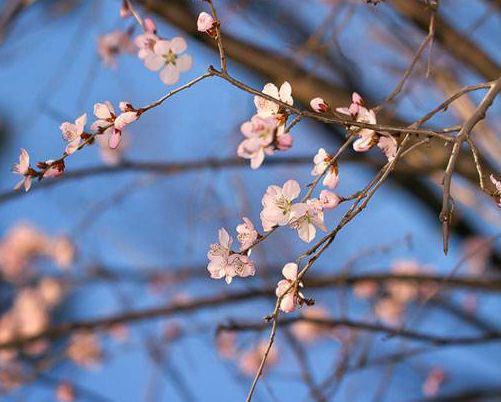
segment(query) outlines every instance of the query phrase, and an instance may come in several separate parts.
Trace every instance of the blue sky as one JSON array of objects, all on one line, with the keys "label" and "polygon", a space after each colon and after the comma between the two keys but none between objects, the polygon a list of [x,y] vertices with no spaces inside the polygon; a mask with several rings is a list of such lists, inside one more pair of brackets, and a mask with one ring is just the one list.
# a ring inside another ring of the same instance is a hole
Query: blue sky
[{"label": "blue sky", "polygon": [[[70,234],[80,252],[75,270],[86,270],[93,262],[135,270],[157,265],[169,269],[189,265],[204,269],[208,244],[216,239],[217,229],[223,225],[233,229],[244,215],[258,222],[261,197],[268,185],[282,183],[288,178],[295,178],[304,186],[310,179],[308,165],[288,168],[272,167],[253,172],[237,168],[227,172],[198,172],[165,178],[131,173],[73,181],[25,196],[0,206],[0,234],[22,220],[30,222],[52,234]],[[7,190],[15,184],[15,178],[7,173],[21,146],[28,149],[37,161],[60,155],[64,146],[58,127],[62,117],[72,119],[87,111],[90,116],[94,102],[129,100],[135,105],[147,104],[168,91],[156,74],[148,71],[136,57],[121,57],[118,70],[107,70],[99,64],[95,50],[97,37],[121,24],[116,16],[118,1],[89,2],[54,21],[48,13],[35,6],[23,16],[0,49],[0,115],[8,129],[8,139],[0,151],[0,190]],[[168,101],[164,106],[144,115],[129,131],[126,157],[132,160],[171,161],[232,156],[240,139],[239,126],[254,112],[252,97],[216,79],[210,79]],[[376,196],[367,210],[341,233],[332,247],[318,262],[319,270],[327,272],[355,255],[361,244],[369,246],[399,242],[407,235],[412,236],[412,248],[399,244],[390,253],[365,259],[357,267],[361,272],[384,266],[395,259],[412,256],[444,273],[452,268],[461,254],[460,245],[453,239],[449,258],[442,255],[437,217],[430,215],[415,200],[392,185],[385,185]],[[219,360],[214,348],[213,331],[217,324],[229,317],[244,317],[257,320],[271,311],[272,305],[261,302],[195,314],[188,320],[178,319],[190,332],[199,325],[210,326],[206,336],[194,337],[168,345],[166,352],[199,401],[242,401],[251,379],[236,376],[234,367]],[[146,389],[156,384],[162,391],[160,401],[183,401],[172,382],[172,373],[162,376],[141,347],[141,336],[158,336],[164,322],[134,326],[131,343],[124,347],[106,340],[108,361],[99,371],[87,372],[66,364],[51,373],[52,377],[72,379],[114,401],[144,401]],[[452,348],[413,359],[412,364],[399,366],[387,399],[400,402],[403,393],[419,395],[424,368],[440,362],[457,379],[463,379],[471,385],[494,382],[500,376],[499,352],[493,345],[473,348]],[[70,299],[65,313],[74,317],[90,317],[121,310],[115,291],[101,285],[77,291]],[[298,371],[290,352],[284,352],[281,365],[271,373],[269,382],[280,400],[307,401],[304,387],[297,381]],[[226,285],[207,278],[157,298],[133,286],[121,286],[120,291],[131,297],[136,308],[164,303],[179,292],[196,296],[221,291]],[[257,253],[257,263],[284,264],[305,249],[303,245],[290,230],[272,237],[263,252]],[[380,369],[364,371],[349,377],[340,390],[340,395],[347,395],[355,389],[356,400],[364,401],[373,393],[381,375]],[[295,129],[294,155],[314,155],[319,146],[325,145],[325,139],[314,124],[302,123]],[[354,163],[341,162],[341,194],[349,194],[369,181],[371,172]],[[312,348],[311,355],[315,374],[324,377],[339,353],[339,345],[325,342]],[[181,82],[186,82],[217,62],[215,54],[188,38],[189,52],[194,58],[193,69],[182,76]],[[451,333],[462,326],[437,311],[422,325],[422,330]],[[101,163],[96,147],[90,147],[68,161],[67,170]],[[375,66],[364,70],[364,81],[374,91],[392,86]],[[233,73],[254,87],[261,87],[266,82],[230,62]],[[487,35],[495,21],[474,32],[488,51],[496,50],[496,43]],[[27,391],[31,401],[52,400],[47,387],[43,383]],[[314,295],[318,303],[331,307],[334,314],[339,314],[332,291]],[[348,28],[346,51],[350,54],[350,44],[361,37],[355,26],[364,13],[360,13]],[[499,302],[486,297],[479,312],[489,314],[499,309]],[[367,312],[367,305],[355,301],[351,306],[353,315],[361,317]],[[234,288],[262,285],[265,281],[256,276],[250,284],[238,280]],[[171,37],[181,33],[166,25],[159,24],[162,36]],[[247,27],[239,32],[267,42],[253,27]],[[376,355],[399,343],[379,340]],[[331,228],[345,209],[340,207],[326,220]],[[133,189],[118,202],[110,204],[109,199],[126,188]],[[261,383],[256,401],[267,401],[269,397]],[[445,385],[448,390],[461,389],[461,380]],[[466,1],[458,1],[460,13],[470,12]],[[321,17],[306,8],[304,15],[314,21]],[[243,345],[251,345],[252,335],[242,337]],[[99,212],[89,218],[88,211],[101,205]],[[495,229],[481,223],[486,233],[493,233]],[[416,113],[409,103],[403,113]],[[276,40],[270,38],[269,46],[277,46]],[[435,102],[420,97],[424,104]]]}]

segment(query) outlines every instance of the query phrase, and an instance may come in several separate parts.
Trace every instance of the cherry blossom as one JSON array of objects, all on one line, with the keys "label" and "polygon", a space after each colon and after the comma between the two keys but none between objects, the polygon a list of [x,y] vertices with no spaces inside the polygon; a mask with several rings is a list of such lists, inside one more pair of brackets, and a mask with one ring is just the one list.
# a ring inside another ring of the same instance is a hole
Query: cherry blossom
[{"label": "cherry blossom", "polygon": [[289,180],[281,187],[274,185],[268,187],[263,197],[262,202],[263,209],[260,214],[261,219],[264,230],[267,232],[271,230],[276,226],[283,226],[288,224],[291,217],[292,205],[292,201],[298,197],[300,192],[300,187],[297,181],[293,180]]},{"label": "cherry blossom", "polygon": [[197,22],[197,27],[198,31],[208,33],[211,37],[215,37],[216,33],[215,26],[216,28],[216,22],[212,15],[211,15],[206,12],[201,12],[198,17]]},{"label": "cherry blossom", "polygon": [[341,201],[340,197],[336,194],[328,190],[322,190],[319,196],[319,200],[323,209],[333,209],[337,207]]},{"label": "cherry blossom", "polygon": [[[353,149],[357,152],[366,152],[375,145],[378,141],[378,137],[375,131],[371,129],[363,128],[357,131],[359,138],[353,142]],[[375,114],[373,110],[368,110],[364,107],[360,107],[359,112],[357,116],[357,122],[360,122],[375,125],[377,122]]]},{"label": "cherry blossom", "polygon": [[120,109],[122,113],[118,116],[116,116],[113,106],[110,102],[106,101],[105,103],[96,103],[94,106],[94,114],[98,119],[92,124],[91,129],[95,131],[101,131],[100,135],[104,135],[108,137],[108,143],[110,148],[115,149],[120,145],[123,129],[129,124],[138,119],[141,112],[131,107],[130,103],[124,102],[120,102]]},{"label": "cherry blossom", "polygon": [[90,368],[94,367],[99,364],[102,359],[102,352],[99,340],[96,334],[88,332],[80,332],[73,335],[70,339],[66,352],[69,358],[78,365]]},{"label": "cherry blossom", "polygon": [[132,15],[131,11],[127,2],[128,1],[123,0],[122,1],[119,12],[120,17],[123,19],[127,18]]},{"label": "cherry blossom", "polygon": [[310,105],[313,110],[318,113],[324,113],[328,111],[329,111],[330,107],[328,103],[323,99],[319,97],[318,97],[316,98],[315,98],[310,101]]},{"label": "cherry blossom", "polygon": [[250,248],[254,244],[258,237],[258,233],[255,228],[251,220],[247,217],[243,217],[244,224],[239,224],[236,228],[237,234],[238,232],[237,238],[240,243],[240,250],[246,250]]},{"label": "cherry blossom", "polygon": [[37,167],[44,170],[43,177],[46,178],[52,178],[60,176],[64,173],[65,167],[64,158],[59,160],[49,160],[42,162],[37,162]]},{"label": "cherry blossom", "polygon": [[155,22],[150,17],[146,17],[144,20],[144,29],[146,33],[151,33],[156,34],[157,30],[157,28]]},{"label": "cherry blossom", "polygon": [[[249,350],[242,354],[239,360],[238,365],[243,374],[250,376],[254,376],[260,366],[262,358],[266,351],[268,346],[267,342],[261,341],[255,348]],[[269,352],[267,357],[265,369],[269,368],[278,362],[278,354],[275,347],[272,347]]]},{"label": "cherry blossom", "polygon": [[336,108],[336,111],[340,113],[350,115],[354,118],[358,115],[360,109],[364,104],[363,99],[357,92],[353,92],[352,95],[352,102],[350,106],[348,108],[344,107]]},{"label": "cherry blossom", "polygon": [[223,359],[231,359],[235,357],[237,352],[236,341],[236,333],[232,331],[222,331],[217,333],[216,340],[216,345],[218,353]]},{"label": "cherry blossom", "polygon": [[324,215],[322,205],[320,201],[316,199],[311,199],[306,201],[306,203],[299,203],[292,205],[292,210],[290,223],[289,223],[292,228],[297,230],[300,239],[307,243],[311,242],[316,237],[316,229],[317,227],[326,233],[327,229],[324,223]]},{"label": "cherry blossom", "polygon": [[22,180],[18,182],[14,188],[15,191],[19,190],[23,185],[26,192],[31,188],[31,184],[32,178],[30,164],[30,158],[28,153],[25,149],[21,149],[19,159],[19,163],[15,164],[12,168],[12,172],[19,175],[23,176]]},{"label": "cherry blossom", "polygon": [[393,161],[395,157],[397,152],[398,144],[396,140],[393,136],[392,136],[388,134],[384,135],[381,135],[377,143],[378,148],[382,150],[389,162]]},{"label": "cherry blossom", "polygon": [[446,378],[445,373],[443,369],[439,367],[434,367],[429,373],[422,387],[423,394],[428,397],[432,397],[436,395]]},{"label": "cherry blossom", "polygon": [[71,402],[75,401],[76,397],[74,388],[72,384],[70,382],[66,381],[61,381],[58,385],[56,389],[56,396],[59,402]]},{"label": "cherry blossom", "polygon": [[405,308],[402,304],[395,300],[391,298],[382,298],[376,303],[375,308],[375,312],[376,316],[384,322],[390,325],[398,325],[400,322]]},{"label": "cherry blossom", "polygon": [[137,36],[134,40],[135,45],[139,48],[138,53],[138,57],[143,60],[152,55],[154,47],[156,43],[160,38],[153,32],[146,31],[142,34]]},{"label": "cherry blossom", "polygon": [[131,41],[129,32],[124,32],[120,30],[116,30],[107,34],[103,35],[98,38],[98,42],[97,51],[105,66],[110,67],[117,67],[116,57],[122,54],[133,54],[135,51],[134,43]]},{"label": "cherry blossom", "polygon": [[208,254],[209,263],[207,267],[212,279],[220,279],[224,277],[226,282],[230,284],[234,276],[244,277],[253,276],[255,273],[255,268],[253,263],[247,256],[231,252],[231,245],[233,240],[225,229],[221,228],[219,231],[219,243],[211,244]]},{"label": "cherry blossom", "polygon": [[270,155],[273,153],[273,148],[272,144],[274,140],[275,133],[277,129],[277,120],[273,117],[267,117],[265,118],[255,115],[248,121],[242,124],[241,131],[246,138],[238,147],[237,153],[240,157],[251,160],[251,169],[257,169],[262,163],[266,153]]},{"label": "cherry blossom", "polygon": [[322,182],[324,185],[332,189],[336,187],[339,181],[338,170],[337,162],[332,164],[333,156],[327,153],[324,148],[320,148],[314,158],[314,167],[311,172],[311,176],[317,176],[322,175],[326,171],[325,176]]},{"label": "cherry blossom", "polygon": [[87,121],[87,114],[85,113],[76,119],[74,123],[64,122],[60,125],[60,129],[62,133],[63,137],[68,143],[66,147],[65,152],[69,155],[73,153],[80,145],[81,141],[81,136],[84,132],[85,125]]},{"label": "cherry blossom", "polygon": [[[280,90],[272,83],[269,83],[265,85],[262,91],[263,93],[284,103],[288,105],[293,105],[292,90],[291,85],[286,81],[281,85]],[[259,96],[255,96],[254,99],[255,107],[256,105],[258,116],[266,117],[279,114],[281,108],[278,104],[272,101]]]},{"label": "cherry blossom", "polygon": [[294,263],[287,263],[282,270],[282,274],[285,279],[280,280],[277,285],[275,293],[278,298],[281,298],[280,303],[280,310],[286,313],[293,312],[297,307],[297,306],[303,302],[304,297],[298,290],[298,288],[303,286],[301,282],[297,283],[298,275],[298,266]]},{"label": "cherry blossom", "polygon": [[[400,303],[405,304],[417,298],[419,290],[418,284],[414,282],[393,280],[387,283],[386,288],[393,299]],[[394,262],[392,268],[392,272],[399,275],[414,275],[420,273],[421,269],[418,263],[414,261],[399,260]]]},{"label": "cherry blossom", "polygon": [[[361,96],[355,92],[352,95],[352,104],[348,107],[336,108],[336,111],[350,116],[358,122],[375,125],[377,122],[375,113],[372,109],[370,110],[363,106],[364,102]],[[350,131],[357,133],[359,137],[353,144],[353,149],[358,152],[365,152],[374,146],[378,141],[379,137],[375,131],[371,129],[365,128],[360,129],[359,127],[354,126],[350,126]],[[383,145],[390,150],[389,144],[384,141]]]},{"label": "cherry blossom", "polygon": [[353,290],[355,297],[362,299],[369,299],[375,296],[379,289],[377,282],[369,280],[366,280],[355,283]]},{"label": "cherry blossom", "polygon": [[[323,325],[306,321],[300,321],[293,324],[292,329],[293,334],[299,341],[310,343],[322,337],[327,336],[331,333],[331,329]],[[317,306],[313,306],[306,309],[302,310],[302,317],[309,319],[329,319],[329,313],[327,309]]]},{"label": "cherry blossom", "polygon": [[183,54],[187,47],[186,41],[180,37],[176,37],[171,40],[158,40],[154,43],[152,51],[148,53],[144,59],[145,66],[152,71],[156,71],[160,70],[160,79],[167,85],[174,85],[179,79],[180,73],[187,71],[192,67],[192,60],[191,55]]},{"label": "cherry blossom", "polygon": [[279,126],[277,130],[276,143],[277,150],[278,149],[282,151],[285,151],[291,148],[293,144],[293,138],[290,134],[286,133],[282,130],[281,131],[282,126]]}]

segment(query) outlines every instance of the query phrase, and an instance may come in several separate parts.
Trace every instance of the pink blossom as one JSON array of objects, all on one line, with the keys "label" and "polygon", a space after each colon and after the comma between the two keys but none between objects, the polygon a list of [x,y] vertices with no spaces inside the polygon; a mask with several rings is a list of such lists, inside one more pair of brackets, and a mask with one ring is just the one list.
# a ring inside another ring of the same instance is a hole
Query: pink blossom
[{"label": "pink blossom", "polygon": [[73,153],[80,145],[81,141],[81,135],[83,134],[85,125],[87,121],[87,114],[85,113],[76,119],[74,124],[69,122],[64,122],[60,125],[60,129],[62,132],[63,137],[68,143],[65,151],[69,155]]},{"label": "pink blossom", "polygon": [[70,382],[66,381],[61,381],[58,385],[56,389],[56,396],[59,402],[71,402],[75,401],[76,397],[74,388],[72,384]]},{"label": "pink blossom", "polygon": [[[286,81],[281,85],[280,90],[273,84],[269,83],[265,85],[262,92],[267,95],[280,101],[288,105],[293,105],[292,90],[290,84]],[[280,106],[276,103],[272,101],[259,96],[255,96],[254,99],[255,106],[256,106],[258,115],[263,117],[267,117],[278,114],[280,110]]]},{"label": "pink blossom", "polygon": [[[266,341],[261,341],[255,348],[249,350],[242,354],[239,360],[238,365],[243,374],[250,376],[254,376],[259,368],[263,357],[267,349],[268,345]],[[266,362],[266,367],[269,367],[277,363],[278,359],[278,354],[275,347],[272,347],[269,352]]]},{"label": "pink blossom", "polygon": [[247,256],[232,252],[231,249],[232,239],[224,228],[219,229],[219,243],[211,244],[208,254],[209,263],[207,267],[212,279],[220,279],[224,277],[226,282],[230,284],[234,276],[244,277],[253,276],[255,273],[255,268],[253,263]]},{"label": "pink blossom", "polygon": [[298,291],[298,287],[302,286],[302,283],[297,283],[298,275],[298,266],[294,263],[287,263],[283,268],[282,273],[285,279],[280,280],[277,285],[275,293],[278,298],[281,298],[280,303],[280,310],[286,313],[293,312],[297,307],[303,297],[301,293]]},{"label": "pink blossom", "polygon": [[319,97],[315,98],[310,101],[310,105],[313,110],[318,113],[323,113],[327,112],[330,108],[329,104],[323,99]]},{"label": "pink blossom", "polygon": [[176,37],[171,40],[157,40],[153,46],[153,51],[148,53],[144,59],[145,66],[152,71],[156,71],[160,70],[160,79],[167,85],[174,85],[179,79],[180,73],[187,71],[192,67],[192,60],[191,55],[183,54],[187,47],[186,41],[180,37]]},{"label": "pink blossom", "polygon": [[25,337],[34,336],[38,334],[47,328],[49,324],[49,320],[48,309],[39,293],[36,289],[26,288],[19,292],[15,300],[12,308],[12,312],[16,325],[16,330],[18,334]]},{"label": "pink blossom", "polygon": [[379,287],[376,281],[366,280],[355,283],[353,287],[355,297],[362,299],[369,299],[373,297],[377,294]]},{"label": "pink blossom", "polygon": [[280,134],[277,134],[276,141],[276,146],[279,150],[283,151],[287,151],[288,150],[292,147],[293,143],[293,137],[289,134],[284,133]]},{"label": "pink blossom", "polygon": [[323,209],[332,209],[336,208],[339,204],[341,200],[339,196],[336,194],[328,190],[323,190],[320,192],[319,199],[320,201]]},{"label": "pink blossom", "polygon": [[376,303],[375,308],[375,312],[376,316],[384,322],[390,325],[397,325],[400,323],[402,316],[404,312],[404,306],[399,302],[391,298],[382,298]]},{"label": "pink blossom", "polygon": [[[359,129],[357,128],[356,130],[359,137],[353,144],[353,149],[357,152],[365,152],[371,148],[377,143],[378,137],[375,131],[371,129],[365,128]],[[359,122],[375,125],[377,123],[375,114],[373,110],[369,110],[360,106],[356,121]]]},{"label": "pink blossom", "polygon": [[[392,298],[400,303],[405,304],[417,298],[419,290],[419,287],[417,283],[409,281],[404,281],[392,280],[387,283],[386,288]],[[421,270],[419,264],[414,261],[399,260],[393,263],[392,272],[399,275],[414,275],[420,273]]]},{"label": "pink blossom", "polygon": [[311,242],[316,237],[316,229],[317,227],[326,233],[327,229],[324,223],[324,215],[321,202],[316,199],[311,199],[306,201],[306,203],[299,203],[292,205],[292,211],[289,225],[294,229],[296,229],[301,240],[307,243]]},{"label": "pink blossom", "polygon": [[124,19],[132,15],[131,11],[126,0],[122,0],[122,3],[120,7],[119,14],[122,19]]},{"label": "pink blossom", "polygon": [[48,160],[44,162],[41,162],[37,163],[37,166],[41,167],[46,170],[43,174],[44,179],[45,178],[54,178],[59,176],[63,174],[65,169],[65,164],[63,159],[61,159],[56,161],[54,160]]},{"label": "pink blossom", "polygon": [[[352,103],[349,108],[337,108],[336,111],[350,116],[358,122],[375,125],[377,122],[375,113],[372,109],[369,110],[363,106],[363,100],[360,95],[354,92],[352,96]],[[365,152],[374,146],[378,141],[378,136],[374,130],[366,128],[361,128],[354,126],[350,126],[350,131],[357,133],[359,137],[353,144],[353,149],[358,152]],[[392,148],[386,139],[382,144],[386,148],[391,157]]]},{"label": "pink blossom", "polygon": [[377,146],[382,150],[389,162],[393,161],[395,157],[397,152],[398,144],[396,140],[392,135],[386,134],[387,135],[382,135],[380,136],[378,141]]},{"label": "pink blossom", "polygon": [[439,367],[434,367],[429,373],[422,387],[423,394],[428,397],[432,397],[437,395],[442,384],[446,378],[444,370]]},{"label": "pink blossom", "polygon": [[288,224],[291,217],[292,205],[292,201],[298,197],[300,192],[300,187],[297,181],[293,180],[289,180],[281,187],[274,185],[268,187],[263,197],[262,201],[263,209],[260,214],[263,228],[266,232],[270,231],[275,226],[283,226]]},{"label": "pink blossom", "polygon": [[144,29],[146,33],[149,33],[156,34],[157,28],[155,23],[152,18],[146,17],[144,20]]},{"label": "pink blossom", "polygon": [[153,32],[148,31],[138,36],[134,39],[135,45],[139,48],[138,53],[138,57],[143,60],[147,57],[152,55],[154,47],[157,41],[161,39]]},{"label": "pink blossom", "polygon": [[216,23],[212,15],[211,15],[206,12],[201,12],[198,17],[197,23],[197,27],[198,31],[203,32],[210,33],[214,28]]},{"label": "pink blossom", "polygon": [[66,352],[69,358],[78,365],[90,368],[94,367],[99,364],[103,356],[99,340],[96,334],[88,332],[80,332],[73,335],[70,339]]},{"label": "pink blossom", "polygon": [[133,43],[130,39],[130,33],[117,30],[104,35],[103,35],[98,38],[98,44],[97,51],[106,67],[117,67],[116,57],[122,54],[133,54],[135,50],[135,47]]},{"label": "pink blossom", "polygon": [[65,269],[69,267],[73,262],[75,258],[75,248],[72,242],[68,238],[64,236],[59,236],[51,239],[47,247],[46,252],[54,261],[61,269]]},{"label": "pink blossom", "polygon": [[352,101],[351,105],[347,108],[341,107],[343,108],[336,108],[336,110],[340,113],[350,115],[354,118],[357,116],[360,110],[364,103],[362,98],[358,93],[354,92],[353,91],[352,97]]},{"label": "pink blossom", "polygon": [[338,170],[337,163],[332,163],[333,156],[327,153],[324,148],[320,148],[314,158],[314,166],[311,172],[311,176],[318,176],[323,174],[326,172],[322,183],[329,188],[334,189],[337,185],[339,181]]},{"label": "pink blossom", "polygon": [[217,333],[216,341],[216,345],[219,355],[224,359],[231,359],[235,357],[237,352],[236,343],[236,333],[232,331],[222,331]]},{"label": "pink blossom", "polygon": [[243,217],[244,223],[237,226],[236,228],[237,234],[238,232],[237,238],[240,243],[240,250],[246,250],[250,248],[255,242],[257,240],[258,234],[251,220],[247,217]]},{"label": "pink blossom", "polygon": [[109,332],[110,336],[115,340],[119,342],[125,342],[128,338],[130,333],[129,328],[128,326],[122,323],[118,323],[110,327]]},{"label": "pink blossom", "polygon": [[64,293],[63,287],[60,282],[56,279],[48,277],[44,277],[40,282],[37,289],[38,293],[39,294],[44,305],[50,308],[54,307],[60,303],[63,297]]},{"label": "pink blossom", "polygon": [[122,113],[118,116],[116,116],[113,106],[110,102],[106,101],[105,103],[98,103],[94,105],[94,114],[98,119],[92,124],[91,129],[102,133],[97,135],[104,135],[108,137],[108,144],[110,148],[115,149],[120,145],[123,129],[129,124],[138,119],[139,115],[139,111],[133,109],[129,103],[125,102],[120,102],[120,109]]},{"label": "pink blossom", "polygon": [[[312,342],[322,337],[330,334],[330,329],[324,325],[306,321],[300,321],[292,325],[292,332],[297,339],[303,342]],[[307,319],[312,319],[325,320],[329,318],[329,312],[324,307],[313,306],[302,310],[302,316]]]},{"label": "pink blossom", "polygon": [[256,169],[261,165],[264,159],[265,152],[269,154],[273,153],[273,149],[272,144],[277,127],[277,120],[272,117],[267,117],[265,118],[255,115],[248,121],[242,124],[241,131],[246,138],[238,147],[237,153],[240,157],[252,160],[251,161],[251,168]]},{"label": "pink blossom", "polygon": [[18,182],[14,188],[15,191],[19,190],[23,185],[26,192],[31,188],[31,182],[32,178],[30,172],[30,158],[28,153],[25,149],[21,149],[19,159],[19,163],[15,164],[12,168],[12,172],[21,176],[24,176],[22,180]]}]

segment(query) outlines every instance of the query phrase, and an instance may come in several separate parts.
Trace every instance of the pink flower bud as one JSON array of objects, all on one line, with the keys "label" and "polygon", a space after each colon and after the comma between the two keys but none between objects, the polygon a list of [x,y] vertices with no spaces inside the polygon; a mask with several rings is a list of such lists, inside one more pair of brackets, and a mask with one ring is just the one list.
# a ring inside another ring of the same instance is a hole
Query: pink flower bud
[{"label": "pink flower bud", "polygon": [[128,17],[131,16],[131,12],[129,7],[126,1],[122,1],[122,3],[120,9],[120,17],[123,18],[123,19]]},{"label": "pink flower bud", "polygon": [[284,135],[279,135],[277,138],[277,148],[280,150],[285,151],[291,148],[293,144],[293,139],[291,135],[289,134],[282,134]]},{"label": "pink flower bud", "polygon": [[318,113],[323,113],[327,112],[330,108],[330,107],[326,101],[319,97],[315,98],[310,101],[310,105],[313,110]]},{"label": "pink flower bud", "polygon": [[358,104],[359,105],[363,105],[363,99],[357,92],[353,92],[352,97],[352,103]]},{"label": "pink flower bud", "polygon": [[144,30],[148,33],[156,33],[157,28],[155,22],[150,18],[148,17],[144,19]]},{"label": "pink flower bud", "polygon": [[336,207],[337,207],[340,202],[340,200],[339,196],[334,193],[327,190],[322,190],[320,194],[319,198],[322,204],[323,208],[328,209],[332,209]]},{"label": "pink flower bud", "polygon": [[197,27],[198,31],[203,32],[207,32],[213,28],[215,23],[215,21],[213,17],[209,14],[205,12],[201,12],[198,17],[197,23]]}]

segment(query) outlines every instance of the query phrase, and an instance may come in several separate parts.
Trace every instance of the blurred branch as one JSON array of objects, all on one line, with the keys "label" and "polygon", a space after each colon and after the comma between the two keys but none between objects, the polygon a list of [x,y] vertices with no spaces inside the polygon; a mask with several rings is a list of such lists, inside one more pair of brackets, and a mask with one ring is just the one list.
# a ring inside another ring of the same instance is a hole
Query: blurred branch
[{"label": "blurred branch", "polygon": [[[306,322],[317,325],[321,328],[327,328],[346,327],[351,329],[382,333],[393,336],[398,336],[417,341],[428,342],[435,345],[445,346],[452,345],[467,345],[478,344],[501,341],[501,332],[486,333],[478,336],[445,336],[433,335],[422,332],[407,330],[401,330],[383,325],[345,319],[324,319],[301,317],[288,317],[278,321],[278,327],[285,327],[300,322]],[[268,328],[269,323],[261,321],[254,322],[231,322],[218,328],[219,331],[260,331]]]},{"label": "blurred branch", "polygon": [[[496,80],[501,74],[501,69],[495,61],[476,44],[469,39],[458,32],[455,28],[448,24],[444,18],[437,14],[435,24],[435,38],[444,48],[460,61],[481,75],[487,80]],[[429,13],[425,12],[425,8],[421,5],[414,1],[404,0],[390,0],[389,2],[404,18],[408,19],[412,22],[423,32],[427,32],[429,23]]]}]

